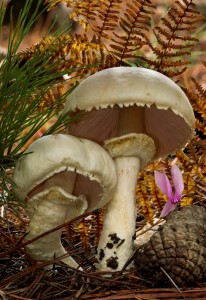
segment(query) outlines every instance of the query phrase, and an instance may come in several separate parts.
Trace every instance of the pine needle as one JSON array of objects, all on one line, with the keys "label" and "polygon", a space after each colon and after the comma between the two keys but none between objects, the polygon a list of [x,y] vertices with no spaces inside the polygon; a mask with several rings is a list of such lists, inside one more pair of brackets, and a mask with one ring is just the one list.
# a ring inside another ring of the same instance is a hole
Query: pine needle
[{"label": "pine needle", "polygon": [[[61,131],[66,127],[64,126],[73,120],[67,115],[59,117],[60,111],[66,98],[71,90],[66,90],[55,97],[52,91],[57,87],[64,84],[63,77],[64,74],[70,75],[77,70],[73,66],[61,67],[65,61],[62,57],[57,55],[58,50],[62,43],[61,36],[65,33],[59,30],[45,47],[41,49],[37,47],[29,58],[25,59],[24,55],[18,52],[19,47],[25,37],[29,32],[34,23],[41,16],[45,9],[38,12],[38,7],[45,0],[39,0],[35,10],[28,20],[28,15],[31,9],[32,1],[27,1],[23,9],[19,14],[14,28],[11,13],[10,24],[10,30],[7,55],[0,66],[0,166],[0,205],[13,203],[11,191],[13,184],[11,177],[12,170],[16,161],[23,153],[29,142],[48,122],[52,121],[53,124],[46,131],[46,135]],[[2,31],[2,27],[4,12],[2,6],[0,9],[0,32]],[[69,35],[67,41],[69,42]]]}]

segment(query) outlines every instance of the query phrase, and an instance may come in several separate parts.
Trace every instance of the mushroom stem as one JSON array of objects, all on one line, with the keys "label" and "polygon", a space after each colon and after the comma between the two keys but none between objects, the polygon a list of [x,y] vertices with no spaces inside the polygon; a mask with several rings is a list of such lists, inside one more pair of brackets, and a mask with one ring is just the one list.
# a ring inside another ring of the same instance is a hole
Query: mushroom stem
[{"label": "mushroom stem", "polygon": [[[73,211],[73,218],[84,212],[87,206],[86,201],[83,196],[75,197],[64,192],[60,187],[54,187],[44,192],[44,198],[38,206],[32,216],[31,216],[29,228],[28,227],[29,233],[26,238],[26,240],[32,239],[60,225],[64,224],[65,220],[69,221],[68,214],[68,208]],[[45,261],[49,261],[59,257],[65,256],[67,253],[63,247],[61,243],[61,234],[62,230],[61,229],[48,234],[43,237],[33,242],[26,247],[29,254],[35,259]],[[59,259],[63,262],[73,267],[77,269],[78,265],[70,256]],[[36,196],[39,197],[39,194]]]},{"label": "mushroom stem", "polygon": [[135,233],[136,209],[135,201],[136,199],[135,194],[138,174],[140,169],[140,159],[137,157],[128,157],[120,156],[115,158],[115,162],[118,176],[118,181],[115,193],[111,201],[107,204],[103,228],[98,247],[98,253],[97,257],[99,264],[98,269],[102,271],[109,270],[121,270],[124,265],[133,252],[133,237]]}]

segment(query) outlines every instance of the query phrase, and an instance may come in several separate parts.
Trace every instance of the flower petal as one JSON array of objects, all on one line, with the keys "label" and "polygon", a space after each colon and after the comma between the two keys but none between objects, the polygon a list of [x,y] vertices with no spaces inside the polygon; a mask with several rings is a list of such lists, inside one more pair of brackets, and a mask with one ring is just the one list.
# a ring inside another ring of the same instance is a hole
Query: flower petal
[{"label": "flower petal", "polygon": [[168,198],[168,200],[165,205],[160,215],[160,218],[164,218],[168,213],[172,211],[177,207],[177,203],[171,203],[171,202]]},{"label": "flower petal", "polygon": [[184,183],[182,174],[180,170],[177,165],[173,164],[175,165],[172,165],[171,170],[172,180],[174,184],[175,192],[175,198],[176,202],[180,202],[181,200],[181,196],[183,192],[184,188]]},{"label": "flower petal", "polygon": [[173,198],[174,198],[171,185],[169,180],[165,173],[157,172],[159,171],[154,171],[155,179],[155,181],[160,190],[167,196],[169,200],[173,202]]}]

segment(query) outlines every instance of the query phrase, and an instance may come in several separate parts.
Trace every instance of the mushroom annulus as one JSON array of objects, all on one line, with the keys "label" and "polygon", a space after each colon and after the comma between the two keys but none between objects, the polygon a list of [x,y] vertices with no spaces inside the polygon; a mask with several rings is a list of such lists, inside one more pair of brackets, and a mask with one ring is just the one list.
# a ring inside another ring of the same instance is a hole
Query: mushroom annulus
[{"label": "mushroom annulus", "polygon": [[69,95],[62,114],[84,112],[83,117],[68,126],[67,133],[83,138],[87,138],[100,144],[108,151],[114,160],[116,165],[118,181],[116,190],[112,200],[107,204],[103,227],[97,251],[98,269],[102,271],[116,271],[121,270],[133,252],[136,212],[136,186],[139,171],[156,159],[165,157],[186,145],[193,135],[195,124],[194,113],[187,97],[181,88],[174,82],[164,75],[156,71],[138,67],[115,67],[100,71],[83,80]]},{"label": "mushroom annulus", "polygon": [[[30,218],[29,228],[29,232],[25,239],[28,241],[53,228],[77,217],[86,212],[90,212],[103,206],[112,198],[116,185],[117,179],[115,166],[113,161],[109,154],[99,145],[91,141],[67,135],[57,134],[39,138],[29,146],[22,157],[17,162],[13,174],[13,178],[16,185],[15,192],[18,196],[26,201],[26,210]],[[40,261],[51,261],[55,258],[59,258],[63,262],[74,268],[78,268],[78,263],[68,255],[61,243],[61,229],[48,234],[31,243],[26,246],[28,254],[34,259]]]},{"label": "mushroom annulus", "polygon": [[168,200],[163,208],[163,209],[160,215],[160,218],[164,218],[169,212],[174,210],[177,206],[177,204],[181,202],[181,198],[184,188],[184,183],[182,174],[180,170],[176,164],[175,164],[171,166],[171,172],[172,180],[174,187],[174,192],[173,192],[171,183],[170,182],[165,172],[162,173],[155,170],[154,173],[155,177],[155,181],[160,190],[168,197]]}]

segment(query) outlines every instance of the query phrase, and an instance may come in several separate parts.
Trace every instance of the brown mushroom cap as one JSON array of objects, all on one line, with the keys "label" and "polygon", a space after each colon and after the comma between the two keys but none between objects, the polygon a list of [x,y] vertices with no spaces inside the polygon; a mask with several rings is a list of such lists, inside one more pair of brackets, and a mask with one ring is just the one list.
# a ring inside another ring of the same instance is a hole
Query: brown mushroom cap
[{"label": "brown mushroom cap", "polygon": [[[137,67],[117,67],[106,69],[95,74],[82,81],[79,85],[69,96],[64,109],[63,113],[85,111],[85,115],[78,121],[70,125],[68,131],[76,136],[90,139],[103,145],[106,140],[129,133],[143,133],[149,136],[154,140],[156,148],[156,153],[154,159],[166,156],[185,146],[192,136],[195,128],[195,120],[193,111],[188,99],[180,87],[170,79],[164,75],[156,71]],[[117,128],[121,122],[121,131]]]}]

